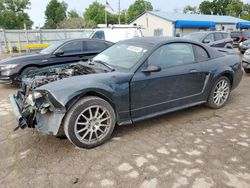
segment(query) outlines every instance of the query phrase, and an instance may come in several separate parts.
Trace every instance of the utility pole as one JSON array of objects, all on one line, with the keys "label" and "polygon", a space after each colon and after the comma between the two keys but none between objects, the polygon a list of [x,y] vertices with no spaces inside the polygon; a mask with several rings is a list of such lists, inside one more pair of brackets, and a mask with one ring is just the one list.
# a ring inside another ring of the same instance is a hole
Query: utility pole
[{"label": "utility pole", "polygon": [[120,19],[120,0],[118,0],[118,20],[119,26],[121,24]]},{"label": "utility pole", "polygon": [[107,14],[107,0],[106,0],[105,7],[105,23],[106,27],[108,27]]}]

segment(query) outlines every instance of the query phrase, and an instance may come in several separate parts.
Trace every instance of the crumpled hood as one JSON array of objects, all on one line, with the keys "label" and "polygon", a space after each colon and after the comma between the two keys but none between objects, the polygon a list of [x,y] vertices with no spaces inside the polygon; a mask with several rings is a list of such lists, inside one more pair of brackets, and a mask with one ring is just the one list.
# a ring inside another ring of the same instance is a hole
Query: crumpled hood
[{"label": "crumpled hood", "polygon": [[26,55],[11,57],[7,58],[0,61],[0,66],[2,65],[13,64],[25,62],[37,60],[42,59],[48,55],[42,54],[28,54],[30,55]]},{"label": "crumpled hood", "polygon": [[115,90],[117,85],[125,84],[129,85],[128,84],[131,79],[133,75],[133,73],[127,73],[115,71],[115,72],[102,73],[83,75],[79,76],[75,76],[67,78],[53,82],[50,83],[37,88],[35,89],[38,90],[46,90],[50,92],[58,101],[64,105],[68,102],[68,100],[82,93],[90,91],[106,91],[110,93],[111,93]]}]

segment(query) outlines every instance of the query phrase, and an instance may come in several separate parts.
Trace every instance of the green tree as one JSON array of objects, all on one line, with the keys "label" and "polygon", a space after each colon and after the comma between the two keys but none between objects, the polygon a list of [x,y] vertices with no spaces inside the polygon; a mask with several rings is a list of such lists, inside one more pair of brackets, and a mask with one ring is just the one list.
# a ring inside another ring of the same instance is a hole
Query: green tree
[{"label": "green tree", "polygon": [[243,11],[244,7],[243,9],[244,5],[243,7],[244,3],[242,1],[238,0],[232,0],[231,2],[227,7],[227,9],[229,13],[229,15],[237,17],[240,17],[242,15]]},{"label": "green tree", "polygon": [[57,0],[51,0],[47,6],[46,9],[45,14],[46,18],[46,22],[45,23],[44,28],[50,29],[54,29],[58,27],[59,23],[67,19],[67,4],[64,2],[60,2]]},{"label": "green tree", "polygon": [[184,7],[183,12],[184,13],[188,13],[195,14],[199,13],[199,11],[197,7],[196,6],[192,6],[188,5]]},{"label": "green tree", "polygon": [[230,4],[232,0],[216,0],[210,1],[206,0],[204,1],[199,5],[199,9],[202,14],[209,14],[218,15],[216,14],[222,15],[226,15],[228,14],[228,10],[227,8],[229,4]]},{"label": "green tree", "polygon": [[28,14],[24,12],[25,10],[29,9],[30,5],[30,1],[28,0],[0,0],[0,28],[9,29],[22,29],[24,28],[24,24],[26,24],[26,26],[29,30],[32,27],[33,23],[30,18]]},{"label": "green tree", "polygon": [[[105,22],[105,6],[101,4],[96,1],[91,4],[90,4],[88,8],[86,8],[84,13],[83,16],[85,21],[88,22],[93,22],[97,24],[104,24]],[[108,24],[116,24],[118,21],[118,16],[114,14],[107,12],[107,16]]]},{"label": "green tree", "polygon": [[211,4],[210,1],[206,0],[204,1],[199,5],[199,9],[202,14],[212,14],[212,11],[213,13],[211,6],[210,8]]},{"label": "green tree", "polygon": [[[235,17],[246,16],[247,16],[246,10],[247,4],[246,5],[240,0],[215,0],[211,1],[205,0],[199,5],[199,9],[202,14],[209,14],[218,15],[216,14],[223,15],[230,15]],[[249,12],[248,10],[247,12]]]},{"label": "green tree", "polygon": [[77,12],[76,10],[70,10],[72,11],[68,12],[68,17],[69,19],[74,18],[80,18],[80,16]]},{"label": "green tree", "polygon": [[122,10],[120,14],[120,18],[121,24],[127,24],[127,10]]},{"label": "green tree", "polygon": [[250,20],[250,4],[246,3],[248,4],[244,4],[243,7],[243,9],[241,18],[246,20]]},{"label": "green tree", "polygon": [[135,0],[134,4],[130,5],[127,12],[127,20],[128,22],[132,21],[135,17],[141,14],[145,11],[152,11],[153,9],[153,7],[151,3],[147,1],[143,0]]},{"label": "green tree", "polygon": [[95,28],[96,26],[97,25],[93,22],[85,22],[83,18],[81,17],[77,17],[79,18],[70,18],[64,21],[60,22],[58,28],[65,29],[76,29],[91,28]]}]

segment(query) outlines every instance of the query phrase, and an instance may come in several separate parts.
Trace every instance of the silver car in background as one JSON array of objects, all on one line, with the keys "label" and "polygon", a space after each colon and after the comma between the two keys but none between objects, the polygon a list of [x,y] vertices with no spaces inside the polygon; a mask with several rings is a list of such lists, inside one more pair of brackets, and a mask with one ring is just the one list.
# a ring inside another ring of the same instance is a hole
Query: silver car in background
[{"label": "silver car in background", "polygon": [[244,69],[246,73],[250,73],[250,49],[247,49],[249,50],[245,50],[247,51],[245,52],[242,60],[242,64]]}]

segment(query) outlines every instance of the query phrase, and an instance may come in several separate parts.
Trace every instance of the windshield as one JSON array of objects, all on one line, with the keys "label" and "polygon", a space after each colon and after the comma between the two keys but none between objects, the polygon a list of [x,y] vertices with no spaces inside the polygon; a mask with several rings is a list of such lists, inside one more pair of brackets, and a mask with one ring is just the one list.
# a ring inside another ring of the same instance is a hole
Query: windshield
[{"label": "windshield", "polygon": [[104,62],[109,65],[113,67],[117,67],[123,69],[127,69],[127,70],[133,67],[146,52],[148,51],[149,47],[142,44],[134,43],[118,43],[114,45],[101,53],[93,58],[93,61],[99,61]]},{"label": "windshield", "polygon": [[64,41],[54,41],[56,42],[51,42],[49,46],[49,47],[46,48],[40,51],[40,54],[50,54],[54,52],[58,47],[64,43]]},{"label": "windshield", "polygon": [[239,37],[242,33],[240,32],[231,32],[230,35],[231,37],[235,38]]},{"label": "windshield", "polygon": [[202,41],[203,37],[204,39],[205,33],[194,33],[184,36],[185,40],[186,39],[194,40],[199,42]]}]

